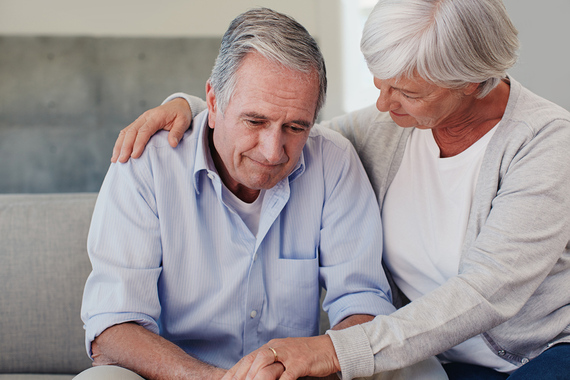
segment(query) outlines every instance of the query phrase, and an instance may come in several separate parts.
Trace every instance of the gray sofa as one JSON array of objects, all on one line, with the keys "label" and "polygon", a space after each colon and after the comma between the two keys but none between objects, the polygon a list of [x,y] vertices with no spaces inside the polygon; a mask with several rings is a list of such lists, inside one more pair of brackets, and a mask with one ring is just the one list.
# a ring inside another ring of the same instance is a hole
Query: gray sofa
[{"label": "gray sofa", "polygon": [[42,194],[0,194],[0,380],[14,380],[43,379],[50,380],[69,379],[92,364],[86,354],[84,343],[84,332],[80,315],[81,299],[85,281],[91,269],[86,250],[86,240],[92,213],[96,198],[96,193]]}]

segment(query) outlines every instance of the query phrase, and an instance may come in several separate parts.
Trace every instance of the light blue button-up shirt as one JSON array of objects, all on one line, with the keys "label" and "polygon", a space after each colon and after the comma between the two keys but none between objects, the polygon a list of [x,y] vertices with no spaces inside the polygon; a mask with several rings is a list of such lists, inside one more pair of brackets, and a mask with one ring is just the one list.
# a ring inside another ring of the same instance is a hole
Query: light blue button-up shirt
[{"label": "light blue button-up shirt", "polygon": [[175,150],[168,145],[166,132],[161,132],[152,138],[141,158],[122,164],[112,164],[101,188],[93,216],[88,242],[88,251],[94,269],[86,282],[82,310],[88,352],[94,338],[111,325],[133,321],[173,342],[198,359],[222,368],[229,368],[242,357],[274,338],[318,335],[320,285],[328,290],[322,307],[328,312],[332,326],[353,314],[387,314],[393,311],[388,284],[381,265],[382,240],[379,209],[367,177],[351,144],[337,133],[314,126],[298,163],[290,175],[265,192],[257,236],[253,234],[235,211],[223,201],[221,180],[211,161],[207,136],[207,111],[194,120],[195,132],[188,132]]}]

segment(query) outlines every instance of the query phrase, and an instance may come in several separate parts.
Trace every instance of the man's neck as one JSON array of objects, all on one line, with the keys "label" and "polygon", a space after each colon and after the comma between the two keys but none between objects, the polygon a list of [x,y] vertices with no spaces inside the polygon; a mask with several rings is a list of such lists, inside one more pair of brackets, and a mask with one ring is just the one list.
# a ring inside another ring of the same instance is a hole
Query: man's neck
[{"label": "man's neck", "polygon": [[208,140],[210,153],[212,160],[221,179],[227,189],[244,202],[251,203],[257,199],[260,193],[260,190],[251,189],[233,180],[230,175],[226,167],[216,149],[213,142],[213,130],[208,127]]}]

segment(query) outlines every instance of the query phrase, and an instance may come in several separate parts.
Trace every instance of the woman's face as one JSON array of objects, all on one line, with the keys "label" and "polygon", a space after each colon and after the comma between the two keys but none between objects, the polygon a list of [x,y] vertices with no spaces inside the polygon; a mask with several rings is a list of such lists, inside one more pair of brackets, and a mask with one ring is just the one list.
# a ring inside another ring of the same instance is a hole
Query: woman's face
[{"label": "woman's face", "polygon": [[450,127],[458,125],[465,117],[470,103],[463,91],[443,88],[429,82],[418,76],[408,77],[409,78],[381,80],[374,77],[374,84],[381,91],[376,106],[382,112],[389,112],[391,117],[396,124],[404,128],[413,127],[424,129],[430,129],[442,127]]}]

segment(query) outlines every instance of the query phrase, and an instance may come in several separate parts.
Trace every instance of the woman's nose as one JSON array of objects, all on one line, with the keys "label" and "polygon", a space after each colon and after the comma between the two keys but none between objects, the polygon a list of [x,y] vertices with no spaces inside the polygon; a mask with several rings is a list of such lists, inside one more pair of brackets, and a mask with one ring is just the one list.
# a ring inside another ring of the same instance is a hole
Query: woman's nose
[{"label": "woman's nose", "polygon": [[389,99],[391,98],[389,94],[386,94],[390,91],[388,90],[380,90],[380,93],[377,100],[376,105],[377,109],[382,112],[388,112],[390,109],[391,100]]},{"label": "woman's nose", "polygon": [[384,88],[386,89],[381,89],[376,104],[377,109],[382,112],[387,112],[393,110],[400,109],[401,105],[398,100],[394,98],[394,90],[390,88]]}]

